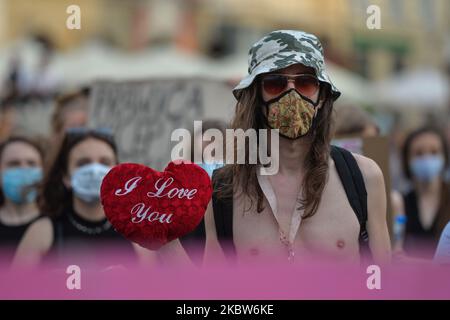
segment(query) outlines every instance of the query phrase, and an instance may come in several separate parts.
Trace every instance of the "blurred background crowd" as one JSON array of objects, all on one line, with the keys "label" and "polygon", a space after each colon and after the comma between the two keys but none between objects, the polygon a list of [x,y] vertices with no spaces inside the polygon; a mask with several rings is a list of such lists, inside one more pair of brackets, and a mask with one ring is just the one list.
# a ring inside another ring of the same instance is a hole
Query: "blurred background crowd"
[{"label": "blurred background crowd", "polygon": [[[247,73],[247,49],[262,36],[275,29],[298,29],[316,34],[323,43],[328,73],[343,95],[335,104],[335,137],[383,137],[387,142],[384,152],[389,161],[383,172],[388,177],[390,206],[389,222],[394,246],[398,251],[419,247],[415,240],[419,238],[435,245],[450,217],[449,157],[450,127],[450,2],[446,0],[131,0],[42,0],[31,2],[27,0],[0,0],[0,173],[2,180],[0,191],[0,245],[12,244],[8,260],[23,239],[18,251],[36,261],[52,250],[61,250],[69,237],[106,239],[115,237],[100,208],[79,200],[83,190],[76,190],[76,169],[89,164],[98,164],[89,172],[99,172],[119,161],[112,132],[98,128],[87,130],[92,104],[92,84],[100,80],[123,81],[204,78],[220,82],[229,87],[229,100],[232,86]],[[67,8],[73,1],[81,8],[81,30],[66,29]],[[381,8],[381,29],[369,30],[366,25],[367,9],[373,3]],[[41,197],[29,192],[26,197],[17,189],[24,184],[30,187],[42,181]],[[209,118],[211,127],[224,128],[230,119]],[[51,219],[37,219],[41,214],[49,215]]]}]

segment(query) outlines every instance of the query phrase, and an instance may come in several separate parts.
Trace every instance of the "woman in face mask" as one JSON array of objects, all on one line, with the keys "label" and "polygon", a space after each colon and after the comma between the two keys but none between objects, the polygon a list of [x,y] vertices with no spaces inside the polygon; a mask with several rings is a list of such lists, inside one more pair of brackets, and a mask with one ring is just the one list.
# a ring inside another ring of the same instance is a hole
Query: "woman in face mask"
[{"label": "woman in face mask", "polygon": [[[108,260],[106,267],[111,265],[110,254],[120,253],[122,257],[132,262],[136,257],[136,253],[142,258],[145,254],[145,259],[151,259],[151,255],[134,245],[117,233],[106,218],[100,200],[100,190],[101,182],[112,166],[118,163],[116,148],[111,133],[105,130],[91,130],[83,128],[74,128],[67,131],[61,146],[44,177],[39,206],[42,213],[48,216],[37,221],[30,227],[20,245],[16,254],[15,263],[27,266],[39,264],[44,257],[57,258],[57,262],[68,261],[75,264],[92,263],[103,265]],[[118,261],[111,264],[123,264],[127,261]]]},{"label": "woman in face mask", "polygon": [[403,195],[402,199],[393,202],[398,214],[406,217],[406,222],[403,249],[408,256],[424,258],[432,258],[438,241],[443,229],[450,219],[450,185],[444,180],[445,170],[449,164],[448,146],[444,135],[436,128],[425,127],[414,131],[408,135],[403,146],[402,159],[405,176],[411,181],[411,190]]},{"label": "woman in face mask", "polygon": [[16,247],[19,243],[28,226],[38,218],[39,212],[36,202],[36,186],[42,177],[43,151],[37,143],[26,137],[11,137],[0,145],[0,224],[0,244],[2,261],[9,263]]}]

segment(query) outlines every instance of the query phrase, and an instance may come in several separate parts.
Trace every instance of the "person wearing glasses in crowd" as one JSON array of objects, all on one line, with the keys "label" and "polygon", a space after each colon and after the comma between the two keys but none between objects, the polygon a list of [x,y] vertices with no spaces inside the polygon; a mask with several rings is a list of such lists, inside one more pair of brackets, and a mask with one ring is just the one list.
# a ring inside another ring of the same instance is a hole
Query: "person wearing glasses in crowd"
[{"label": "person wearing glasses in crowd", "polygon": [[330,145],[333,102],[341,95],[326,74],[322,47],[317,37],[303,31],[279,30],[270,33],[254,44],[249,52],[249,74],[234,88],[233,93],[237,100],[235,115],[231,125],[231,129],[279,129],[279,150],[270,150],[279,153],[279,172],[273,175],[261,175],[258,164],[228,165],[215,171],[213,178],[214,192],[205,215],[206,237],[204,264],[223,259],[237,263],[257,261],[303,261],[309,258],[335,262],[339,261],[359,264],[366,256],[378,263],[389,263],[391,255],[386,216],[386,202],[385,187],[382,172],[373,160]]},{"label": "person wearing glasses in crowd", "polygon": [[42,178],[42,168],[44,160],[44,153],[39,143],[25,136],[14,136],[9,138],[0,145],[0,175],[1,179],[0,194],[0,261],[7,264],[11,262],[14,252],[27,228],[39,217],[39,210],[36,201],[37,189],[37,184]]}]

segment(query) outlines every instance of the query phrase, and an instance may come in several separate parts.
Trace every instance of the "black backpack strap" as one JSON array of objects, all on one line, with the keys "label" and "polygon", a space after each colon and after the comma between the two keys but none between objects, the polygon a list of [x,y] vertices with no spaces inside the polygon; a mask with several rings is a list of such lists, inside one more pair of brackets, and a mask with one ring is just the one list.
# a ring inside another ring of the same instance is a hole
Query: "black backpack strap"
[{"label": "black backpack strap", "polygon": [[[231,259],[234,259],[236,255],[236,251],[233,240],[233,200],[232,196],[224,198],[218,199],[216,194],[217,193],[213,192],[212,201],[216,231],[218,240],[226,256]],[[214,170],[212,177],[213,186],[213,190],[217,190],[220,185],[220,181],[218,181],[217,176],[217,170]]]},{"label": "black backpack strap", "polygon": [[368,244],[368,235],[366,227],[368,210],[367,205],[367,192],[365,186],[364,179],[355,158],[348,150],[335,146],[331,146],[331,155],[335,163],[336,169],[342,183],[350,204],[358,219],[360,226],[359,240],[361,249],[366,249]]},{"label": "black backpack strap", "polygon": [[[366,229],[367,217],[367,193],[363,177],[358,165],[354,157],[348,150],[335,146],[331,146],[331,156],[335,163],[336,169],[343,185],[350,204],[358,219],[360,226],[359,242],[361,250],[364,251],[370,255],[370,251],[368,251],[368,234]],[[219,243],[227,256],[228,257],[234,259],[236,255],[236,252],[233,240],[233,201],[232,197],[218,199],[213,191],[212,199],[216,231]],[[220,185],[216,174],[217,170],[214,170],[212,178],[214,190]]]}]

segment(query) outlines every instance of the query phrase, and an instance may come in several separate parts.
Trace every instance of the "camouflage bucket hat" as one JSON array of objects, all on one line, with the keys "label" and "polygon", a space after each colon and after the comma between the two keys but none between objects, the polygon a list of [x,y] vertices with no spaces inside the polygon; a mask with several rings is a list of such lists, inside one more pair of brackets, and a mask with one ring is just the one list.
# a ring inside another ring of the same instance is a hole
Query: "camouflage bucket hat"
[{"label": "camouflage bucket hat", "polygon": [[248,74],[233,90],[234,96],[239,99],[242,90],[250,86],[258,75],[279,70],[298,63],[314,69],[317,77],[321,82],[329,85],[331,89],[332,100],[336,100],[341,94],[333,84],[326,72],[322,45],[316,36],[302,31],[286,30],[278,30],[272,32],[265,36],[253,45],[249,51],[249,61]]}]

